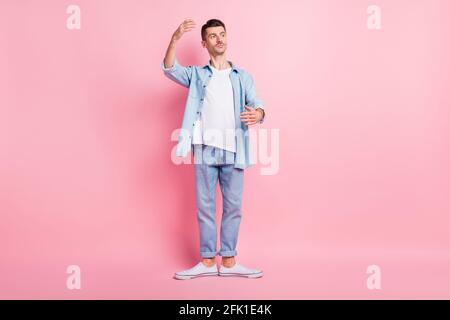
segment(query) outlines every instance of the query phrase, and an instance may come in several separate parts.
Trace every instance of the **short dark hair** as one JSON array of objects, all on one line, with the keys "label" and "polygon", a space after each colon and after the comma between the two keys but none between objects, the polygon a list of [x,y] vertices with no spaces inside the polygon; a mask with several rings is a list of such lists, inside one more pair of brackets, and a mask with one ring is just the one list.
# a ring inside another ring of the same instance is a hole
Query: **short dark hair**
[{"label": "short dark hair", "polygon": [[207,33],[206,29],[210,27],[217,27],[222,26],[226,32],[226,29],[225,24],[221,21],[217,19],[210,19],[202,26],[201,33],[202,40],[205,40],[206,38]]}]

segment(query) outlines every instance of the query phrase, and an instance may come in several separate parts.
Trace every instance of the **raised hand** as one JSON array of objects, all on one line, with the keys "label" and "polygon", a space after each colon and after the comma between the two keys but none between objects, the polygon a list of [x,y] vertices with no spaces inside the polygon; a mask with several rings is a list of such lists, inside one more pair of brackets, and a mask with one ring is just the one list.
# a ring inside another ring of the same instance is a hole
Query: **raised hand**
[{"label": "raised hand", "polygon": [[188,20],[184,20],[176,30],[173,35],[172,38],[173,40],[178,41],[184,34],[185,33],[190,31],[195,28],[196,25],[194,20],[190,19],[186,19]]}]

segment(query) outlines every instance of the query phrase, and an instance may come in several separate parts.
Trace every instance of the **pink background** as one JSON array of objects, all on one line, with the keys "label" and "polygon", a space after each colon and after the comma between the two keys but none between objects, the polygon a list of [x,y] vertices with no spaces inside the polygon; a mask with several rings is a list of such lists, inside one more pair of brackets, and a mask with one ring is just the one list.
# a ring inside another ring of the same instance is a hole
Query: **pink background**
[{"label": "pink background", "polygon": [[[0,298],[128,298],[149,299],[170,298],[289,298],[450,298],[450,125],[449,0],[307,1],[224,1],[1,0],[0,11]],[[280,129],[280,167],[277,175],[260,175],[260,164],[246,171],[242,222],[238,248],[240,263],[264,269],[265,277],[258,280],[213,278],[179,282],[171,278],[174,272],[191,266],[198,261],[198,239],[195,210],[193,165],[176,166],[169,157],[175,143],[169,135],[181,125],[186,90],[164,77],[160,67],[171,34],[184,18],[193,18],[199,26],[181,40],[176,56],[183,65],[207,63],[208,54],[200,45],[200,26],[209,18],[220,18],[226,23],[229,37],[228,59],[251,73],[266,104],[267,120],[259,129]],[[366,289],[366,267],[373,264],[382,267],[382,290]],[[367,7],[374,3],[382,9],[382,30],[376,31],[366,29]],[[81,30],[70,31],[66,27],[66,7],[72,3],[81,6]],[[82,273],[82,290],[66,289],[67,265],[80,265]]]}]

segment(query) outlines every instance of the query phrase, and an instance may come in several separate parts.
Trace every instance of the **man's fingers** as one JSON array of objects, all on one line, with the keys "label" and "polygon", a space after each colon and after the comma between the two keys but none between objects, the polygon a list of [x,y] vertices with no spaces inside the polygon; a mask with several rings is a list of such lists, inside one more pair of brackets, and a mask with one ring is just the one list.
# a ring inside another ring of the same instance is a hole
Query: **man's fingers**
[{"label": "man's fingers", "polygon": [[184,32],[185,30],[186,32],[188,28],[194,28],[196,25],[194,21],[192,20],[185,20],[179,27],[180,30]]},{"label": "man's fingers", "polygon": [[242,122],[243,122],[247,125],[252,125],[257,123],[257,111],[253,108],[248,106],[244,106],[247,111],[243,111],[240,116]]},{"label": "man's fingers", "polygon": [[241,121],[243,122],[247,125],[252,125],[258,123],[257,118],[257,117],[256,113],[247,113],[247,115],[241,115]]},{"label": "man's fingers", "polygon": [[256,114],[254,113],[249,113],[245,114],[241,114],[241,118],[256,118]]},{"label": "man's fingers", "polygon": [[256,119],[241,119],[241,121],[245,123],[250,122],[256,122]]},{"label": "man's fingers", "polygon": [[256,113],[256,111],[245,111],[240,114],[242,115],[255,115]]},{"label": "man's fingers", "polygon": [[184,24],[180,27],[185,29],[188,28],[195,28],[196,25],[194,24]]},{"label": "man's fingers", "polygon": [[183,33],[189,32],[193,30],[195,28],[191,27],[189,28],[182,28],[180,31]]},{"label": "man's fingers", "polygon": [[246,121],[248,122],[244,122],[247,126],[252,125],[258,123],[255,121]]},{"label": "man's fingers", "polygon": [[181,28],[185,31],[189,31],[195,28],[195,26],[189,26],[187,27],[186,27]]}]

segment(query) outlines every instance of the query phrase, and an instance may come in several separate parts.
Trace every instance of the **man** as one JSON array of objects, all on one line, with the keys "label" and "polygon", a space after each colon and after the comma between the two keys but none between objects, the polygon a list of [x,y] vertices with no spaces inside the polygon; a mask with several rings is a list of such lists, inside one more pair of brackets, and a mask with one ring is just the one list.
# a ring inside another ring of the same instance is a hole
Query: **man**
[{"label": "man", "polygon": [[[237,240],[241,218],[241,209],[244,169],[254,164],[251,156],[248,132],[248,126],[263,122],[265,115],[262,102],[257,96],[253,78],[245,71],[238,68],[226,58],[227,40],[226,28],[222,21],[215,19],[208,20],[201,30],[202,46],[208,50],[210,62],[204,66],[181,66],[177,61],[175,55],[177,42],[182,38],[183,34],[195,28],[195,22],[189,18],[183,22],[173,34],[162,65],[163,73],[172,80],[189,89],[176,155],[184,157],[191,150],[194,157],[196,188],[197,216],[200,234],[200,253],[202,260],[192,268],[175,273],[175,279],[190,279],[203,276],[239,276],[251,278],[263,277],[262,271],[248,268],[235,261]],[[220,237],[220,251],[216,252],[216,187],[219,179],[223,200],[223,210]],[[215,258],[218,253],[222,258],[219,270]]]}]

